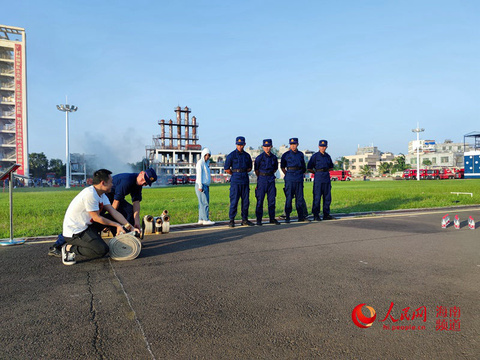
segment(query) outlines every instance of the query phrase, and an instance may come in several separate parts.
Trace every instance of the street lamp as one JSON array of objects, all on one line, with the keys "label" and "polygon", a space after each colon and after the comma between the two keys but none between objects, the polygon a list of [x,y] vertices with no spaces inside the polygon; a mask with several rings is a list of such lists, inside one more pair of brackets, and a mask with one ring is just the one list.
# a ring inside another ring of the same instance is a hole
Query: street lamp
[{"label": "street lamp", "polygon": [[412,133],[413,132],[417,133],[417,140],[416,144],[417,148],[417,181],[421,180],[420,179],[420,169],[419,158],[420,149],[419,134],[420,132],[424,132],[426,130],[423,128],[419,128],[419,124],[417,122],[417,127],[416,129],[412,129]]},{"label": "street lamp", "polygon": [[70,161],[69,140],[69,118],[68,114],[71,112],[76,112],[78,108],[79,107],[77,107],[73,105],[64,104],[66,105],[61,104],[56,106],[58,110],[66,113],[66,187],[64,188],[69,189],[70,187]]}]

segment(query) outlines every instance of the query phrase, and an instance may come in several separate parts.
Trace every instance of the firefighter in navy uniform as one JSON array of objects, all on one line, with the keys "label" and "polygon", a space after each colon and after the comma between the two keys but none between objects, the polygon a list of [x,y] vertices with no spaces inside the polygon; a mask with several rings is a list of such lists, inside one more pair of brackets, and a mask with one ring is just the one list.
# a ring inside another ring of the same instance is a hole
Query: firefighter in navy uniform
[{"label": "firefighter in navy uniform", "polygon": [[314,221],[320,221],[320,205],[321,199],[323,196],[323,220],[330,220],[334,218],[330,215],[331,193],[331,183],[329,171],[333,169],[334,166],[331,158],[329,154],[325,152],[328,146],[327,140],[319,140],[319,151],[312,156],[308,163],[308,171],[315,174],[314,176],[313,197],[312,212],[314,217]]},{"label": "firefighter in navy uniform", "polygon": [[263,210],[263,206],[265,195],[267,195],[269,219],[271,224],[280,225],[280,224],[275,218],[275,196],[276,198],[275,174],[278,169],[278,158],[271,152],[272,146],[272,139],[264,139],[262,144],[264,152],[255,158],[255,173],[257,177],[257,186],[255,192],[256,200],[257,198],[256,213],[257,225],[262,226]]},{"label": "firefighter in navy uniform", "polygon": [[245,138],[241,136],[236,138],[236,150],[232,151],[226,158],[224,166],[225,172],[231,175],[230,184],[230,194],[229,227],[234,227],[235,225],[234,221],[237,211],[239,199],[241,198],[241,209],[242,225],[254,226],[254,224],[248,220],[249,196],[249,177],[248,173],[252,170],[252,160],[250,155],[244,151],[245,142]]},{"label": "firefighter in navy uniform", "polygon": [[304,174],[306,170],[305,158],[303,152],[298,151],[298,138],[290,138],[289,142],[290,146],[290,150],[284,153],[281,158],[281,162],[280,166],[282,171],[285,175],[284,179],[285,181],[285,190],[286,200],[285,207],[286,223],[290,223],[290,214],[292,211],[292,201],[295,196],[295,203],[299,222],[310,222],[307,218],[308,215],[305,210],[306,206],[304,198]]}]

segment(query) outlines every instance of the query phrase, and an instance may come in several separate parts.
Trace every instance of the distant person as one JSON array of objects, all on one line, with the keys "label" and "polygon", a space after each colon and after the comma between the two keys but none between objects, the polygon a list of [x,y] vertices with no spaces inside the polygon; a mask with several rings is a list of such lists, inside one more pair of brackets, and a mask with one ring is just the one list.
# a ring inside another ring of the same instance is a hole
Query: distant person
[{"label": "distant person", "polygon": [[257,186],[255,192],[257,201],[256,208],[256,217],[257,225],[262,226],[263,210],[263,206],[265,195],[267,195],[269,219],[271,224],[280,225],[280,224],[275,218],[276,187],[275,185],[276,173],[278,169],[278,157],[271,152],[272,146],[272,139],[264,139],[262,145],[264,152],[255,158],[255,173],[257,177]]},{"label": "distant person", "polygon": [[204,148],[202,151],[200,160],[196,163],[196,174],[195,189],[199,204],[199,219],[198,224],[205,225],[212,225],[216,223],[209,219],[209,188],[211,181],[211,177],[209,164],[209,160],[211,156],[211,152],[208,148]]},{"label": "distant person", "polygon": [[249,198],[249,177],[248,173],[252,170],[252,160],[250,155],[244,151],[245,144],[245,138],[241,136],[236,138],[236,150],[232,151],[226,158],[224,166],[224,169],[226,173],[231,175],[230,184],[230,192],[229,227],[233,228],[236,225],[234,221],[237,213],[238,203],[241,197],[241,209],[242,225],[254,226],[254,224],[248,220]]},{"label": "distant person", "polygon": [[306,205],[304,198],[304,174],[306,170],[305,158],[304,153],[298,150],[298,138],[290,138],[289,143],[290,149],[282,155],[280,168],[284,174],[286,202],[285,203],[285,222],[290,223],[290,215],[292,211],[292,201],[295,196],[295,203],[299,222],[308,222],[307,216]]},{"label": "distant person", "polygon": [[[106,194],[114,209],[118,210],[127,220],[129,223],[134,224],[135,229],[141,230],[140,215],[140,203],[142,200],[142,188],[147,185],[151,186],[153,182],[157,181],[157,176],[153,168],[149,168],[139,173],[123,173],[113,176],[113,185],[110,191]],[[64,236],[60,233],[54,245],[49,248],[48,255],[59,257],[61,256],[61,248],[65,241]],[[129,195],[131,196],[132,204],[126,201],[125,197]],[[108,214],[103,215],[113,221],[113,218]],[[111,232],[115,235],[116,231],[114,227]]]},{"label": "distant person", "polygon": [[329,171],[333,170],[334,165],[330,155],[326,151],[328,144],[327,140],[319,140],[319,151],[312,156],[308,163],[307,168],[309,172],[314,174],[313,197],[312,212],[314,217],[314,221],[321,221],[320,214],[320,205],[321,199],[323,196],[323,220],[330,220],[334,218],[330,215],[331,193],[331,180]]},{"label": "distant person", "polygon": [[[110,226],[116,228],[116,233],[120,234],[133,229],[133,227],[125,218],[121,213],[114,209],[106,195],[111,189],[113,185],[113,181],[110,170],[100,169],[95,172],[93,178],[93,185],[84,189],[73,199],[68,208],[65,215],[63,225],[63,232],[66,242],[62,247],[62,261],[64,265],[72,265],[76,263],[76,255],[81,255],[91,259],[104,257],[108,252],[110,247],[103,241],[100,233],[105,226]],[[116,221],[109,220],[100,214],[105,209]]]}]

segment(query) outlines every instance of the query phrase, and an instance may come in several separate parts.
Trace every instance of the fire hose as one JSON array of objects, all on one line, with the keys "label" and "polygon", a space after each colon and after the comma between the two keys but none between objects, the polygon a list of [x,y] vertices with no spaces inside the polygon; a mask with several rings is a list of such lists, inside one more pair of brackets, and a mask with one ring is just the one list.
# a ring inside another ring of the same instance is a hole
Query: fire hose
[{"label": "fire hose", "polygon": [[114,260],[121,261],[132,260],[138,257],[140,253],[141,249],[141,243],[139,239],[133,235],[135,233],[131,232],[132,233],[120,234],[113,238],[109,240],[110,257]]}]

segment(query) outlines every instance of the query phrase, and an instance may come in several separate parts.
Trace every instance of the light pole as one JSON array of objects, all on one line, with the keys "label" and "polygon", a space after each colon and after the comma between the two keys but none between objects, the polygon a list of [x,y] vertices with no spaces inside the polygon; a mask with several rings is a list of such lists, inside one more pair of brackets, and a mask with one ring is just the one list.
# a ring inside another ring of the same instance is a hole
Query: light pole
[{"label": "light pole", "polygon": [[66,105],[61,104],[56,106],[58,110],[66,113],[66,189],[70,189],[70,161],[69,140],[69,113],[72,112],[76,112],[78,108],[79,107],[77,107],[73,105],[64,104]]},{"label": "light pole", "polygon": [[423,128],[419,128],[419,124],[417,122],[417,127],[416,129],[412,129],[412,132],[415,132],[417,135],[417,144],[416,142],[417,148],[417,181],[421,180],[420,179],[420,169],[419,158],[420,149],[419,134],[420,132],[424,132],[426,130]]}]

